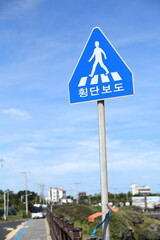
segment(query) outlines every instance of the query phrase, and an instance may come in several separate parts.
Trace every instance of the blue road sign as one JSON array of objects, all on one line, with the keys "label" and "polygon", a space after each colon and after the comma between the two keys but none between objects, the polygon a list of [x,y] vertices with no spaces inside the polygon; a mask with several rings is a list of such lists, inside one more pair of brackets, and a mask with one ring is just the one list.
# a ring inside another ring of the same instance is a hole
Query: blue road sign
[{"label": "blue road sign", "polygon": [[69,83],[69,89],[70,103],[76,103],[101,100],[109,98],[128,96],[134,94],[133,79],[133,73],[126,64],[112,45],[101,30],[97,27],[92,30],[92,31],[76,67],[73,73]]}]

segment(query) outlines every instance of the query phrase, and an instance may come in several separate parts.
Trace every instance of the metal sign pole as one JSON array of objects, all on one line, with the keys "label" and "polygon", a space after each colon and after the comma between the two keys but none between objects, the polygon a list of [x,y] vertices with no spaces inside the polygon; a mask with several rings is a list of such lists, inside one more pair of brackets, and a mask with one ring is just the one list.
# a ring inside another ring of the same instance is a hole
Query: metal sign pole
[{"label": "metal sign pole", "polygon": [[[105,120],[105,111],[104,100],[101,100],[97,102],[98,110],[98,114],[99,132],[99,140],[100,158],[100,166],[101,184],[101,200],[102,212],[106,211],[108,209],[106,204],[108,204],[108,180],[107,167],[107,163],[106,144],[106,139]],[[107,220],[103,225],[102,231],[103,233],[103,240],[110,240],[109,225]],[[104,217],[104,215],[102,218],[103,221]]]}]

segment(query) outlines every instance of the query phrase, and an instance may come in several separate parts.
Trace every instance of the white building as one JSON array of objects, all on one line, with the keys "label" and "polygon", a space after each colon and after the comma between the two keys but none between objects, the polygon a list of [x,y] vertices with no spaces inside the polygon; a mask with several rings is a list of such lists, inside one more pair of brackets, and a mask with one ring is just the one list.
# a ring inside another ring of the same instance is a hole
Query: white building
[{"label": "white building", "polygon": [[50,203],[51,202],[56,203],[54,202],[59,202],[62,200],[60,199],[66,198],[66,191],[64,189],[60,189],[56,187],[50,187],[49,194]]},{"label": "white building", "polygon": [[61,201],[62,203],[67,204],[72,204],[73,202],[73,200],[69,198],[65,198],[67,199],[63,198]]},{"label": "white building", "polygon": [[141,194],[150,194],[151,193],[150,186],[145,186],[139,187],[135,184],[131,184],[131,191],[132,195]]},{"label": "white building", "polygon": [[59,199],[66,198],[66,191],[63,189],[58,189],[59,193]]}]

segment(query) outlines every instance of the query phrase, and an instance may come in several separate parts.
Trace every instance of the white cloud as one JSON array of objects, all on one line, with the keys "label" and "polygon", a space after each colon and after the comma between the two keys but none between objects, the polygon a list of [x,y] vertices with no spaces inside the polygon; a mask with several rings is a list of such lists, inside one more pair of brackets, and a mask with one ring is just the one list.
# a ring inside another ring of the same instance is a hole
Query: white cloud
[{"label": "white cloud", "polygon": [[47,162],[45,167],[44,165],[43,168],[40,166],[33,168],[32,170],[38,174],[44,174],[44,172],[47,172],[47,175],[53,174],[54,172],[54,175],[60,175],[71,174],[83,173],[88,172],[89,176],[93,170],[94,172],[99,170],[98,165],[98,161],[97,163],[93,162],[78,161],[80,162],[74,161],[76,162],[68,162],[57,164],[52,165],[48,166]]},{"label": "white cloud", "polygon": [[28,113],[25,111],[19,109],[13,108],[8,108],[10,109],[6,109],[2,110],[2,113],[8,115],[13,118],[17,120],[26,120],[30,119],[30,117],[29,113]]},{"label": "white cloud", "polygon": [[14,17],[19,16],[25,13],[29,13],[27,12],[33,9],[44,0],[15,0],[17,1],[13,1],[13,3],[9,2],[9,5],[7,2],[3,9],[3,13],[2,11],[1,14],[0,19],[9,19]]},{"label": "white cloud", "polygon": [[160,170],[159,166],[160,152],[155,142],[154,146],[153,143],[149,141],[145,140],[124,140],[120,141],[110,141],[110,144],[108,150],[108,161],[109,169],[112,171],[132,172],[143,171],[151,171]]}]

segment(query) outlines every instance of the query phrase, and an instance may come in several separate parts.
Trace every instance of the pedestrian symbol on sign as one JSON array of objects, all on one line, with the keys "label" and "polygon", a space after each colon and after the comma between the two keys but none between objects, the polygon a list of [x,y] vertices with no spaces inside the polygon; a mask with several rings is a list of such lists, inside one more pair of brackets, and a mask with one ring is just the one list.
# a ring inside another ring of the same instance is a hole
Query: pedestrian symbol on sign
[{"label": "pedestrian symbol on sign", "polygon": [[107,68],[104,64],[104,62],[103,64],[102,54],[106,60],[107,58],[105,52],[99,47],[99,43],[97,40],[95,43],[95,47],[97,48],[95,48],[93,53],[90,59],[89,60],[90,63],[94,57],[95,59],[94,63],[93,65],[91,74],[88,76],[93,77],[94,74],[97,66],[98,64],[99,63],[102,68],[106,71],[106,76],[109,72]]}]

